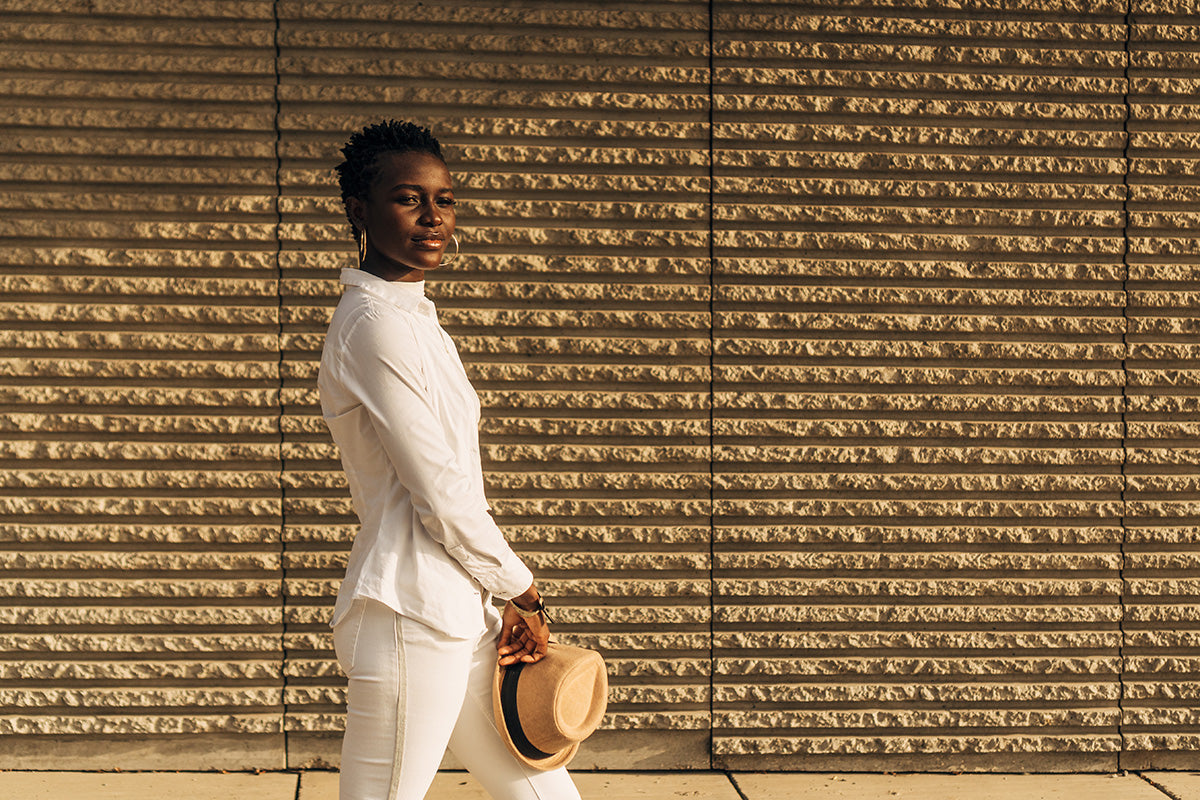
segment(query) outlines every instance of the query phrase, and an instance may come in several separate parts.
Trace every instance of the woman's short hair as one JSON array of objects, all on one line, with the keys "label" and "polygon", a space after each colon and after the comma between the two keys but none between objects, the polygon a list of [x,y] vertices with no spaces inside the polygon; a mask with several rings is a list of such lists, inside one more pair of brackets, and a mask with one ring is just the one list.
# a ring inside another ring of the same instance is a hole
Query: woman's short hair
[{"label": "woman's short hair", "polygon": [[[392,153],[417,152],[428,153],[445,162],[440,144],[429,129],[412,123],[392,119],[368,125],[352,134],[341,151],[345,159],[336,167],[343,205],[351,197],[366,199],[372,186],[379,174],[379,159],[381,155]],[[351,223],[352,234],[357,241],[359,232],[349,215],[347,207],[347,218]]]}]

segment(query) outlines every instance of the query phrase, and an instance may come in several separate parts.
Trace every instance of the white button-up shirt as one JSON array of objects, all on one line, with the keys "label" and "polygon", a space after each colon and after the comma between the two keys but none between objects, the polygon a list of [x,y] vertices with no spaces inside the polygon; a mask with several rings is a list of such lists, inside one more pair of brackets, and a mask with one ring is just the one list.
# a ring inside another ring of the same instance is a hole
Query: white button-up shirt
[{"label": "white button-up shirt", "polygon": [[333,315],[325,340],[318,381],[323,416],[338,447],[360,525],[332,616],[335,625],[356,598],[371,598],[454,637],[476,637],[482,628],[485,592],[506,600],[527,590],[533,581],[532,574],[508,544],[490,514],[485,497],[478,441],[480,405],[451,339],[439,325],[433,303],[424,296],[424,282],[390,282],[358,269],[344,269],[340,275],[345,291]]}]

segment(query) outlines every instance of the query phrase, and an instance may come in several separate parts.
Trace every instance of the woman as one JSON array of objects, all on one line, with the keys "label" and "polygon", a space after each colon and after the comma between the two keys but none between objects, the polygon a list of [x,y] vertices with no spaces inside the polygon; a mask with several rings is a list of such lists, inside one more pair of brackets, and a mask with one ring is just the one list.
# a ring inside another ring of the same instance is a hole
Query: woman
[{"label": "woman", "polygon": [[[545,655],[549,632],[542,599],[528,568],[511,550],[490,515],[484,492],[477,429],[481,407],[450,339],[437,322],[434,306],[424,295],[425,272],[438,269],[449,245],[456,254],[454,189],[439,144],[425,128],[389,120],[351,135],[337,169],[346,213],[359,246],[359,268],[342,270],[344,291],[327,332],[319,375],[322,413],[338,446],[360,523],[332,617],[337,661],[350,678],[341,768],[340,800],[418,800],[424,796],[448,747],[496,800],[572,800],[580,797],[565,769],[539,772],[522,765],[507,749],[493,723],[491,692],[494,664],[533,663]],[[490,603],[492,595],[508,601],[501,616]]]}]

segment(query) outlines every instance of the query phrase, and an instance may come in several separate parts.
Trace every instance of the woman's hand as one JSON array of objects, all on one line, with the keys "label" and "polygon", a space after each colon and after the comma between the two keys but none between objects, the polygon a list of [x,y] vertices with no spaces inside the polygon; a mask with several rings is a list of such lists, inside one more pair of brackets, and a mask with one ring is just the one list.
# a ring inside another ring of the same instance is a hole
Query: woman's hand
[{"label": "woman's hand", "polygon": [[[549,627],[543,614],[527,617],[520,615],[511,600],[503,609],[503,625],[498,644],[499,665],[507,666],[520,661],[526,663],[535,663],[546,655],[550,634]],[[536,603],[538,596],[535,592],[530,602]]]}]

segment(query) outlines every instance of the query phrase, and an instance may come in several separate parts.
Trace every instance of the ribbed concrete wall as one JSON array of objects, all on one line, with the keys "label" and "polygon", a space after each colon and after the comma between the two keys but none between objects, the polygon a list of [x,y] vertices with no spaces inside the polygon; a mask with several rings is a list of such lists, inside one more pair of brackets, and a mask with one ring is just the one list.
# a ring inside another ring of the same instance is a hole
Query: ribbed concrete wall
[{"label": "ribbed concrete wall", "polygon": [[1110,764],[1119,748],[1123,344],[1124,6],[1090,2],[1060,22],[1051,4],[1029,3],[1024,13],[880,5],[813,14],[782,14],[766,6],[718,2],[715,19],[714,551],[715,597],[714,759],[727,767],[868,768],[883,758],[896,768],[1004,767],[1021,770]]},{"label": "ribbed concrete wall", "polygon": [[0,52],[4,62],[0,147],[3,202],[0,286],[4,344],[0,364],[4,468],[0,504],[0,764],[49,768],[138,766],[146,736],[203,737],[213,763],[245,761],[278,765],[283,745],[279,363],[272,4],[266,2],[82,3],[10,2],[0,18]]},{"label": "ribbed concrete wall", "polygon": [[1200,150],[1200,109],[1195,104],[1200,72],[1200,31],[1196,27],[1198,4],[1139,0],[1130,36],[1128,174],[1127,395],[1125,527],[1123,725],[1126,765],[1194,769],[1200,738],[1197,631],[1200,621],[1200,506],[1197,502],[1200,485],[1200,361],[1197,280],[1200,276],[1198,154]]},{"label": "ribbed concrete wall", "polygon": [[489,492],[501,523],[557,600],[560,637],[604,649],[612,678],[612,712],[579,766],[825,769],[1095,769],[1197,766],[1195,609],[1198,465],[1195,294],[1197,10],[1174,3],[923,3],[757,2],[346,4],[309,2],[39,3],[4,0],[0,47],[9,69],[0,96],[5,424],[0,543],[0,767],[278,767],[336,762],[343,690],[326,623],[355,522],[315,395],[315,365],[341,268],[355,259],[329,172],[350,129],[391,114],[435,126],[459,183],[462,257],[429,287],[482,396]]}]

